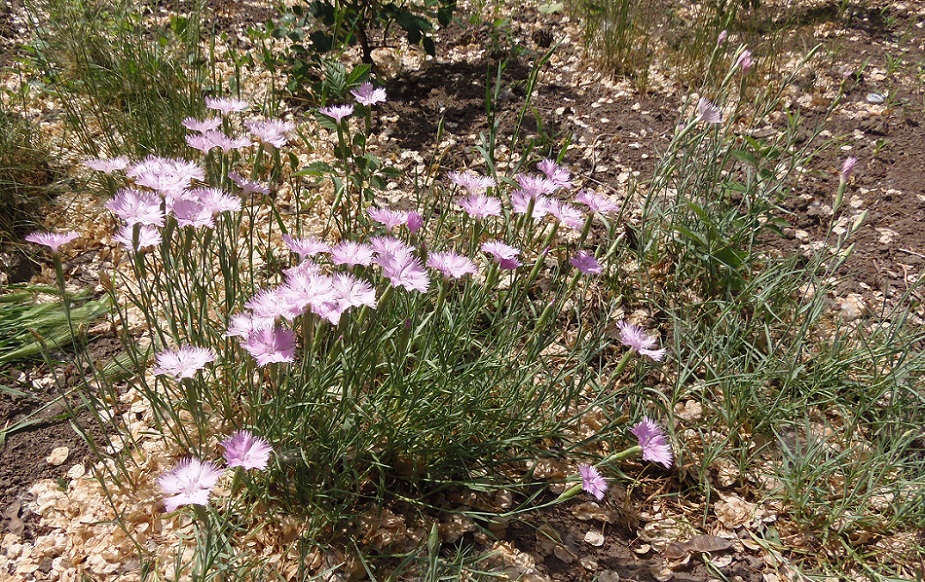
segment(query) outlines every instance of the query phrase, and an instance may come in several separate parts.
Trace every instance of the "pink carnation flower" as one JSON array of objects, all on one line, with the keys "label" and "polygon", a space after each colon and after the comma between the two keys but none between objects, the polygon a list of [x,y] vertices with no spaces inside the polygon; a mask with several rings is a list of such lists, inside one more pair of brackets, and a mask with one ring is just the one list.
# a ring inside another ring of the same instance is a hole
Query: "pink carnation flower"
[{"label": "pink carnation flower", "polygon": [[186,345],[174,350],[167,350],[156,354],[156,365],[153,370],[155,375],[170,375],[177,379],[191,378],[209,363],[215,361],[216,355],[211,349]]},{"label": "pink carnation flower", "polygon": [[346,104],[348,105],[343,105],[323,107],[317,111],[321,114],[334,119],[339,124],[344,118],[349,116],[353,113],[354,109],[353,105]]},{"label": "pink carnation flower", "polygon": [[175,468],[157,479],[157,483],[168,497],[164,499],[167,512],[171,512],[181,506],[188,505],[207,505],[211,490],[217,483],[224,471],[211,462],[202,462],[194,457],[190,457],[177,464]]},{"label": "pink carnation flower", "polygon": [[602,274],[602,267],[593,255],[585,251],[579,251],[568,261],[572,266],[578,269],[585,274]]},{"label": "pink carnation flower", "polygon": [[224,115],[233,112],[243,112],[249,108],[249,103],[246,101],[228,98],[215,98],[205,97],[205,106],[209,109],[219,111]]},{"label": "pink carnation flower", "polygon": [[483,219],[489,216],[501,216],[501,202],[499,199],[479,194],[472,194],[471,196],[458,198],[455,202],[468,214],[477,219]]},{"label": "pink carnation flower", "polygon": [[722,113],[720,108],[705,98],[701,98],[698,103],[698,112],[697,121],[704,121],[705,123],[716,124],[720,124],[722,121]]},{"label": "pink carnation flower", "polygon": [[641,327],[621,320],[617,325],[620,329],[621,343],[629,348],[649,357],[653,360],[659,362],[663,359],[667,351],[666,349],[652,350],[656,343],[656,339],[649,337]]},{"label": "pink carnation flower", "polygon": [[245,469],[255,469],[262,470],[267,467],[270,455],[273,450],[271,445],[264,439],[256,437],[250,432],[246,430],[239,430],[219,444],[225,449],[224,457],[229,467],[241,467]]},{"label": "pink carnation flower", "polygon": [[496,263],[503,269],[515,269],[523,264],[517,258],[521,251],[516,248],[499,241],[494,240],[490,240],[484,242],[481,246],[482,251],[492,255]]},{"label": "pink carnation flower", "polygon": [[608,486],[605,480],[594,466],[583,464],[578,466],[582,482],[582,489],[593,496],[599,501],[603,500],[606,491]]},{"label": "pink carnation flower", "polygon": [[35,232],[25,236],[25,240],[29,242],[46,246],[50,248],[53,253],[57,253],[60,247],[80,237],[78,233],[72,231],[63,233],[49,233]]},{"label": "pink carnation flower", "polygon": [[427,266],[440,271],[446,279],[458,279],[468,275],[475,275],[479,272],[475,263],[467,257],[453,252],[434,252],[429,255],[427,259]]},{"label": "pink carnation flower", "polygon": [[257,361],[258,366],[263,367],[270,363],[285,362],[293,362],[296,348],[296,336],[291,330],[280,328],[272,329],[263,329],[252,331],[242,345]]},{"label": "pink carnation flower", "polygon": [[386,90],[383,88],[375,88],[371,82],[365,82],[357,89],[351,90],[351,94],[356,98],[357,102],[367,106],[386,101]]},{"label": "pink carnation flower", "polygon": [[653,421],[646,417],[640,422],[633,426],[630,430],[638,439],[639,445],[642,449],[642,456],[644,460],[661,464],[666,468],[672,467],[673,458],[672,451],[664,431]]}]

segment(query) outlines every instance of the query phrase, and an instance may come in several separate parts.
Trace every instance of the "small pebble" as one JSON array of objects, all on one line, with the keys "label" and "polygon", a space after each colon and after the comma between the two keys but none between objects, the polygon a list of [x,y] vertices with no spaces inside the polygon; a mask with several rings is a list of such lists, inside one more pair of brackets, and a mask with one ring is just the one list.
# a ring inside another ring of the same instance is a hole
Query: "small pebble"
[{"label": "small pebble", "polygon": [[880,104],[884,103],[885,99],[884,95],[880,93],[869,93],[866,97],[866,101],[871,104]]}]

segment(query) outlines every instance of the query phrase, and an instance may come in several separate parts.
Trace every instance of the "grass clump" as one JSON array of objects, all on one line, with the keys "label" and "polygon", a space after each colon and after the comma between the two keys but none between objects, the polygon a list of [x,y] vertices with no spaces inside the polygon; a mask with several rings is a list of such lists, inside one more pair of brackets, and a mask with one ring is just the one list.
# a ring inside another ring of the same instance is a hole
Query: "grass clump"
[{"label": "grass clump", "polygon": [[93,157],[129,153],[138,156],[159,153],[165,155],[178,154],[186,148],[181,123],[184,118],[202,111],[201,101],[207,78],[200,43],[201,14],[195,5],[188,16],[174,15],[167,24],[155,26],[146,14],[158,10],[156,3],[120,1],[108,3],[62,0],[37,0],[26,3],[35,40],[26,50],[32,67],[52,94],[58,98],[64,109],[71,139],[84,156]]},{"label": "grass clump", "polygon": [[4,99],[0,97],[0,205],[5,211],[0,214],[0,243],[23,231],[27,225],[34,221],[40,208],[48,199],[48,186],[52,179],[52,171],[48,164],[48,155],[38,141],[32,128],[23,118],[14,112]]}]

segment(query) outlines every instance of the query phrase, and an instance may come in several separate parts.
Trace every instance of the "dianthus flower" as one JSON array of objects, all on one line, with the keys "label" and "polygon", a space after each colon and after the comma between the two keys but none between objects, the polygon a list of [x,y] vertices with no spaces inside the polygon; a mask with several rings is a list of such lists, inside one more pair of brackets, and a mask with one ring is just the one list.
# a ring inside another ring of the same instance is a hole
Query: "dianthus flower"
[{"label": "dianthus flower", "polygon": [[572,183],[570,177],[570,172],[558,165],[554,160],[548,159],[544,159],[537,164],[537,168],[545,175],[547,179],[551,182],[558,188],[572,188]]},{"label": "dianthus flower", "polygon": [[222,121],[220,117],[211,117],[200,120],[192,117],[188,117],[183,120],[182,125],[189,130],[200,133],[204,133],[217,130],[221,125]]},{"label": "dianthus flower", "polygon": [[177,464],[175,468],[157,479],[158,484],[164,492],[169,496],[164,499],[167,512],[171,512],[181,506],[188,505],[207,505],[211,490],[217,483],[223,471],[211,462],[202,462],[194,457],[190,457]]},{"label": "dianthus flower", "polygon": [[479,219],[483,219],[489,216],[501,216],[501,202],[499,199],[479,194],[473,194],[467,197],[456,198],[456,203],[468,214],[474,218]]},{"label": "dianthus flower", "polygon": [[481,250],[493,256],[495,262],[503,269],[515,269],[523,264],[517,258],[520,254],[520,250],[516,248],[499,241],[493,240],[482,242]]},{"label": "dianthus flower", "polygon": [[600,264],[593,255],[585,251],[580,251],[568,261],[572,266],[578,269],[583,273],[588,274],[602,274],[602,268]]},{"label": "dianthus flower", "polygon": [[752,58],[752,54],[750,50],[744,50],[738,57],[736,62],[736,66],[740,68],[743,73],[747,73],[749,69],[753,66],[754,62]]},{"label": "dianthus flower", "polygon": [[467,171],[465,172],[449,172],[448,177],[454,183],[466,189],[469,195],[479,194],[483,194],[488,188],[495,187],[496,183],[494,179],[490,177],[482,176],[476,174],[472,172]]},{"label": "dianthus flower", "polygon": [[335,298],[339,306],[344,310],[354,307],[366,306],[372,309],[377,308],[377,302],[375,291],[369,282],[358,278],[348,273],[338,273],[332,276],[332,284]]},{"label": "dianthus flower", "polygon": [[587,190],[583,190],[575,196],[575,201],[583,204],[589,207],[592,212],[603,214],[614,213],[618,213],[621,208],[620,204],[612,202],[607,198],[594,192]]},{"label": "dianthus flower", "polygon": [[251,332],[242,345],[257,361],[258,366],[263,367],[270,363],[293,361],[296,348],[296,336],[291,330],[279,328],[261,329]]},{"label": "dianthus flower", "polygon": [[608,486],[605,480],[594,466],[583,464],[578,466],[582,482],[582,489],[593,496],[599,501],[603,500],[606,491]]},{"label": "dianthus flower", "polygon": [[408,228],[410,233],[414,234],[418,232],[424,225],[424,221],[423,216],[419,213],[415,211],[407,212],[407,218],[405,223]]},{"label": "dianthus flower", "polygon": [[379,264],[379,259],[398,253],[409,253],[413,252],[413,248],[402,240],[391,236],[378,236],[370,238],[370,246],[377,255],[377,259],[372,262]]},{"label": "dianthus flower", "polygon": [[520,187],[519,190],[523,192],[531,198],[551,194],[557,189],[556,183],[544,176],[542,177],[534,175],[518,174],[515,179]]},{"label": "dianthus flower", "polygon": [[342,105],[323,107],[317,111],[321,114],[334,119],[339,124],[344,118],[349,116],[353,113],[354,109],[353,105],[348,104],[346,105]]},{"label": "dianthus flower", "polygon": [[130,188],[121,188],[114,197],[106,203],[105,207],[121,218],[129,226],[136,224],[159,226],[164,226],[164,212],[162,206],[162,199],[154,193],[140,191]]},{"label": "dianthus flower", "polygon": [[317,239],[311,237],[303,238],[294,238],[288,235],[283,235],[282,238],[291,251],[299,255],[300,259],[304,261],[307,257],[311,257],[323,253],[330,253],[331,249],[330,245]]},{"label": "dianthus flower", "polygon": [[270,194],[270,189],[267,187],[243,177],[237,173],[232,171],[228,173],[228,177],[237,185],[241,188],[244,194],[251,193],[257,193],[265,195]]},{"label": "dianthus flower", "polygon": [[697,120],[713,124],[718,124],[722,122],[722,113],[720,108],[705,98],[701,98],[698,103],[698,113]]},{"label": "dianthus flower", "polygon": [[246,430],[241,430],[236,432],[230,437],[224,440],[220,444],[224,449],[224,457],[229,467],[241,467],[245,469],[255,469],[262,470],[267,467],[270,455],[273,450],[272,446],[264,439],[256,437],[250,432]]},{"label": "dianthus flower", "polygon": [[112,174],[113,172],[123,170],[128,167],[129,159],[123,155],[118,157],[109,159],[93,159],[85,161],[84,164],[87,168],[109,174]]},{"label": "dianthus flower", "polygon": [[340,243],[333,248],[331,252],[331,260],[336,265],[345,265],[352,266],[359,265],[368,266],[373,263],[374,253],[373,247],[368,244],[347,240]]},{"label": "dianthus flower", "polygon": [[516,190],[510,194],[512,209],[514,213],[519,214],[526,215],[532,202],[532,206],[531,218],[535,221],[540,220],[549,213],[549,208],[552,200],[545,196],[532,197],[520,190]]},{"label": "dianthus flower", "polygon": [[547,205],[548,211],[553,216],[561,223],[575,230],[581,230],[585,223],[585,217],[581,210],[570,204],[553,199],[551,199]]},{"label": "dianthus flower", "polygon": [[205,106],[209,109],[219,111],[224,115],[233,112],[242,112],[248,109],[250,105],[247,101],[237,99],[223,98],[215,98],[205,97]]},{"label": "dianthus flower", "polygon": [[649,357],[655,361],[660,362],[664,357],[667,351],[666,349],[652,350],[656,343],[656,339],[649,337],[641,327],[621,320],[617,325],[620,329],[621,343],[629,348]]},{"label": "dianthus flower", "polygon": [[72,241],[80,236],[77,232],[53,233],[35,232],[25,236],[26,241],[46,246],[50,248],[53,253],[58,253],[59,247]]},{"label": "dianthus flower", "polygon": [[468,275],[475,275],[479,272],[475,263],[467,257],[453,252],[435,252],[428,255],[426,263],[428,267],[435,269],[441,272],[445,279],[458,279]]},{"label": "dianthus flower", "polygon": [[672,451],[664,431],[653,421],[646,417],[640,422],[633,426],[630,430],[638,439],[639,445],[642,449],[642,456],[644,460],[661,464],[666,468],[672,467],[673,458]]},{"label": "dianthus flower", "polygon": [[212,349],[186,345],[174,350],[167,350],[156,354],[156,365],[153,371],[155,375],[170,375],[177,379],[191,378],[207,364],[214,361],[216,356]]},{"label": "dianthus flower", "polygon": [[365,82],[357,89],[351,90],[351,94],[356,98],[357,102],[367,106],[386,101],[386,90],[383,88],[375,88],[371,82]]},{"label": "dianthus flower", "polygon": [[162,236],[159,230],[155,226],[143,225],[139,226],[137,244],[135,244],[134,237],[134,226],[129,225],[125,225],[113,236],[113,240],[121,245],[130,252],[134,252],[159,245],[162,241]]},{"label": "dianthus flower", "polygon": [[263,143],[270,145],[276,148],[281,148],[286,145],[288,139],[286,134],[294,130],[295,126],[293,123],[281,120],[272,119],[260,121],[251,121],[245,122],[245,125],[257,139]]},{"label": "dianthus flower", "polygon": [[397,252],[377,259],[377,263],[382,267],[383,275],[388,278],[393,286],[402,287],[410,291],[426,292],[429,286],[429,277],[420,259],[409,252]]},{"label": "dianthus flower", "polygon": [[383,224],[387,232],[391,232],[396,227],[406,224],[408,217],[407,213],[401,211],[397,211],[386,208],[374,208],[369,209],[367,213],[371,219],[379,223]]}]

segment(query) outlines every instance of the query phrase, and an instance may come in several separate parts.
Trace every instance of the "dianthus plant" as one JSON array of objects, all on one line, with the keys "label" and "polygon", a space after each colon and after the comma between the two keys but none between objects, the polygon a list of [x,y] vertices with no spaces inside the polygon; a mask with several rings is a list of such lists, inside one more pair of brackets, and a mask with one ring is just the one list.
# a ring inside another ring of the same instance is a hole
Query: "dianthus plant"
[{"label": "dianthus plant", "polygon": [[[372,492],[383,497],[398,480],[423,490],[454,482],[503,481],[496,467],[535,455],[548,439],[576,440],[578,421],[589,407],[609,407],[618,396],[601,381],[616,362],[606,354],[638,352],[658,361],[655,335],[623,347],[604,332],[614,324],[616,268],[621,248],[612,241],[622,208],[610,193],[577,189],[566,166],[553,159],[535,160],[532,168],[507,177],[461,168],[440,176],[426,194],[392,204],[379,197],[381,167],[373,168],[364,148],[369,124],[356,121],[387,97],[383,90],[367,84],[354,91],[355,101],[319,109],[317,135],[327,132],[335,145],[334,162],[293,171],[283,150],[310,131],[294,119],[262,119],[242,100],[213,100],[206,118],[186,120],[190,147],[185,158],[150,157],[116,164],[92,163],[121,182],[106,207],[112,211],[117,258],[111,276],[126,346],[139,373],[130,381],[153,411],[154,428],[170,438],[178,457],[210,467],[204,486],[180,471],[162,479],[168,508],[205,504],[225,489],[212,486],[232,477],[271,510],[297,511],[324,516],[317,523],[337,520]],[[312,175],[333,178],[334,206],[319,210],[319,199],[304,195]],[[238,472],[212,470],[219,442],[225,449],[229,467],[260,468],[244,477]],[[301,217],[325,212],[331,218],[312,223]],[[128,436],[141,434],[136,427],[125,427]],[[636,357],[637,367],[655,365]]]}]

